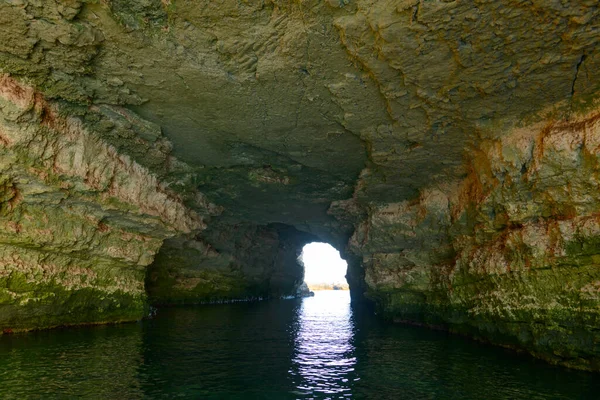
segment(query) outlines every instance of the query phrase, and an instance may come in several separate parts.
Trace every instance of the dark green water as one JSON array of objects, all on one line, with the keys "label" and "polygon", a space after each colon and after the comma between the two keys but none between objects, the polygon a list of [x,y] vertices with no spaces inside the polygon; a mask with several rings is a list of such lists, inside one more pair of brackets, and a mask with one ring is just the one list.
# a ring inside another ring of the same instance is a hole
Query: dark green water
[{"label": "dark green water", "polygon": [[383,324],[368,314],[350,306],[348,292],[318,292],[314,298],[253,303],[161,309],[153,320],[130,324],[55,330],[0,337],[0,399],[90,398],[95,399],[181,398],[202,399],[247,399],[344,398],[367,399],[600,399],[600,376],[553,367],[524,355],[421,328]]}]

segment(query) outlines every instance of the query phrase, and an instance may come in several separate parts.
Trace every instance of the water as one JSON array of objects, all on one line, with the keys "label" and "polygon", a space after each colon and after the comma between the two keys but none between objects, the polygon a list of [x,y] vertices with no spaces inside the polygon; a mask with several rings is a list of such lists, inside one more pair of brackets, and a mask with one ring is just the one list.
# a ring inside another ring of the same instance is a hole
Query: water
[{"label": "water", "polygon": [[352,398],[357,399],[600,399],[600,376],[551,366],[524,355],[423,328],[383,324],[367,313],[350,306],[348,292],[320,292],[313,298],[255,303],[161,309],[155,319],[139,323],[55,330],[0,337],[0,399],[40,398],[138,399],[143,398],[240,399]]}]

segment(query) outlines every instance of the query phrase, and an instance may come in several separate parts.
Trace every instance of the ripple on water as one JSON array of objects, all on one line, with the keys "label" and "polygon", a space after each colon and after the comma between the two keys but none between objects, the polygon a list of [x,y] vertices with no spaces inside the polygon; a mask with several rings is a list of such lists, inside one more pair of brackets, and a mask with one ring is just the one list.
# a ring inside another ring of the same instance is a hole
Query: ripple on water
[{"label": "ripple on water", "polygon": [[316,297],[306,298],[298,310],[298,329],[294,336],[295,350],[293,358],[293,367],[290,372],[295,381],[297,392],[303,394],[343,395],[351,391],[349,376],[353,374],[355,369],[356,359],[352,342],[354,326],[351,315],[350,299],[346,292],[332,291],[317,292]]}]

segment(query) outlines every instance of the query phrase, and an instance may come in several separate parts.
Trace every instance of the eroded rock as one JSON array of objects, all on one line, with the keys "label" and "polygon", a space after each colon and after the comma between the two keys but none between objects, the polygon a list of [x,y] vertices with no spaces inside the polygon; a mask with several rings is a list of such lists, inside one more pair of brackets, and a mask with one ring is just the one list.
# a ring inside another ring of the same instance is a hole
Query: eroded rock
[{"label": "eroded rock", "polygon": [[354,297],[365,293],[390,319],[441,326],[499,344],[521,348],[550,361],[584,369],[599,370],[598,303],[598,170],[600,57],[597,50],[600,12],[596,1],[419,1],[415,0],[297,1],[82,1],[0,1],[0,327],[26,329],[62,324],[135,319],[143,314],[147,294],[158,304],[294,295],[303,281],[296,258],[302,245],[315,238],[335,244],[350,262],[348,276]]}]

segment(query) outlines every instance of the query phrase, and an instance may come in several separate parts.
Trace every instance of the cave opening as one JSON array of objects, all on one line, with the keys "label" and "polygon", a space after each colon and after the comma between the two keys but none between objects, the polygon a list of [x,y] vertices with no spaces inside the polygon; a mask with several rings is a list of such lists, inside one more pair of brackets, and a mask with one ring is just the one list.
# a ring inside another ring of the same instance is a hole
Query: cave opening
[{"label": "cave opening", "polygon": [[311,291],[318,290],[348,290],[349,288],[346,276],[348,265],[346,261],[340,257],[340,252],[328,243],[318,242],[312,242],[305,245],[299,258],[304,267],[304,280]]}]

